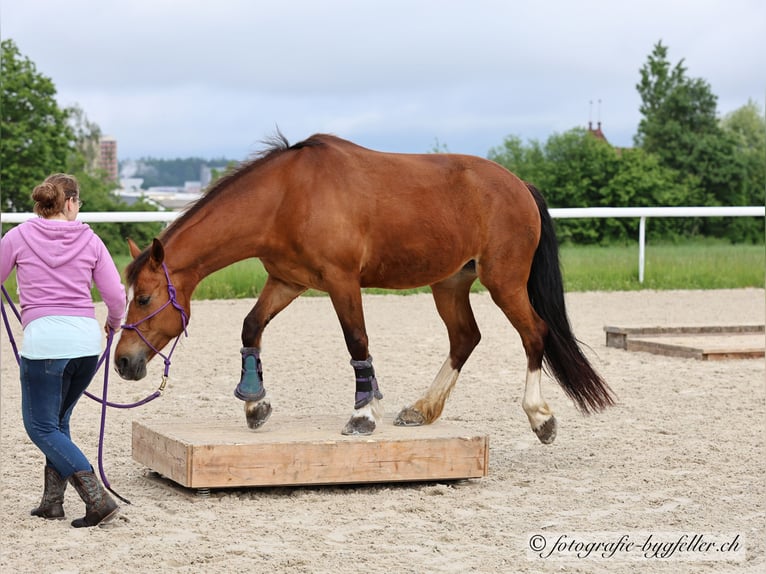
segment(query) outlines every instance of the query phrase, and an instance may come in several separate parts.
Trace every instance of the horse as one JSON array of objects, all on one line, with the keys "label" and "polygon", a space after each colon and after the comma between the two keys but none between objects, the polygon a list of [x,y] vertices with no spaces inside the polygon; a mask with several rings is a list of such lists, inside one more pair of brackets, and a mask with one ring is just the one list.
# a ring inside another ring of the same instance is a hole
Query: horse
[{"label": "horse", "polygon": [[317,134],[293,145],[278,131],[262,152],[221,177],[142,251],[128,239],[132,260],[124,270],[130,293],[127,316],[114,357],[117,372],[127,381],[144,378],[147,362],[184,330],[191,315],[191,296],[199,281],[215,271],[242,259],[258,257],[269,275],[256,302],[243,321],[240,378],[233,395],[243,401],[247,426],[255,430],[265,423],[272,411],[263,382],[261,343],[265,326],[295,299],[310,288],[327,293],[339,321],[355,376],[354,409],[341,434],[369,436],[380,422],[382,394],[373,368],[363,310],[362,288],[404,289],[429,286],[449,339],[449,354],[425,393],[395,416],[394,424],[406,427],[433,423],[440,417],[462,368],[482,338],[471,308],[469,292],[478,278],[520,336],[528,362],[522,404],[533,432],[544,445],[556,439],[556,418],[541,394],[541,372],[548,372],[584,414],[601,411],[614,403],[612,390],[590,364],[573,333],[567,316],[555,229],[541,191],[496,163],[476,156],[453,154],[403,154],[374,151],[329,134]]}]

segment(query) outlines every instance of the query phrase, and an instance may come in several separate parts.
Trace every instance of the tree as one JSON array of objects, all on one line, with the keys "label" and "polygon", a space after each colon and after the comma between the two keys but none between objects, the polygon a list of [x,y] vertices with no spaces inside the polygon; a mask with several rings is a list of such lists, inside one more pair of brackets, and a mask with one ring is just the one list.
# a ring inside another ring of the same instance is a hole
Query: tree
[{"label": "tree", "polygon": [[[642,99],[640,110],[642,115],[633,149],[616,149],[587,131],[579,128],[551,136],[543,146],[535,141],[526,145],[516,136],[508,136],[501,146],[491,149],[487,156],[543,190],[551,207],[757,205],[763,204],[766,187],[766,120],[753,102],[719,121],[716,115],[717,98],[706,81],[687,77],[683,60],[674,66],[667,59],[668,48],[658,42],[640,71],[642,76],[636,87]],[[666,218],[652,223],[653,234],[672,239],[682,236],[705,235],[728,238],[733,241],[763,241],[763,219]],[[630,219],[608,220],[565,220],[557,223],[560,239],[584,243],[604,242],[634,238],[638,222]]]},{"label": "tree", "polygon": [[[736,153],[735,140],[720,127],[716,114],[717,99],[706,80],[689,78],[682,60],[673,67],[667,59],[668,48],[658,41],[640,72],[642,78],[636,87],[642,99],[640,110],[642,115],[634,141],[641,148],[658,156],[663,165],[676,171],[680,181],[690,182],[687,176],[694,176],[699,185],[688,190],[687,199],[692,205],[738,205],[742,180],[741,160]],[[718,234],[722,231],[721,222],[707,219],[703,227],[703,231]]]},{"label": "tree", "polygon": [[434,143],[432,147],[428,153],[437,154],[443,153],[444,154],[449,154],[450,152],[449,148],[448,148],[447,144],[443,143],[437,138],[435,138]]},{"label": "tree", "polygon": [[640,121],[634,143],[647,151],[659,154],[665,163],[678,162],[682,160],[681,153],[688,149],[693,136],[715,132],[717,127],[716,111],[717,99],[704,80],[687,78],[683,59],[672,68],[667,58],[668,48],[660,41],[655,46],[646,63],[640,70],[641,80],[636,86],[642,101],[639,110],[643,117]]},{"label": "tree", "polygon": [[[547,191],[548,201],[551,207],[593,207],[617,205],[609,193],[609,183],[619,170],[619,157],[616,151],[608,142],[598,138],[583,128],[576,128],[561,134],[555,134],[548,139],[544,148],[547,165],[546,173],[540,176]],[[608,221],[602,218],[594,221],[584,219],[570,219],[557,223],[557,230],[561,239],[581,243],[605,242],[609,240]]]},{"label": "tree", "polygon": [[[722,130],[732,139],[739,161],[737,165],[742,169],[742,185],[738,192],[737,205],[763,205],[766,191],[766,122],[763,111],[752,99],[747,104],[725,116],[720,123]],[[727,235],[734,240],[743,241],[762,241],[765,233],[762,219],[737,218],[731,224]]]},{"label": "tree", "polygon": [[68,122],[68,113],[59,107],[55,99],[56,89],[52,81],[38,72],[33,62],[22,56],[12,39],[1,41],[2,57],[0,64],[0,76],[2,83],[0,94],[0,181],[2,185],[3,209],[14,211],[30,211],[33,204],[30,196],[32,189],[50,173],[56,171],[66,171],[67,163],[74,151],[75,136]]},{"label": "tree", "polygon": [[[641,148],[633,148],[621,150],[617,172],[607,185],[604,195],[610,197],[614,206],[645,207],[665,207],[682,206],[687,204],[687,189],[697,186],[696,179],[691,176],[683,183],[679,182],[679,174],[661,163],[658,156],[647,152]],[[651,223],[652,237],[674,238],[680,235],[691,235],[698,232],[699,220],[690,218],[653,218]],[[620,240],[634,240],[638,234],[639,220],[631,218],[607,219],[604,232],[607,238]]]},{"label": "tree", "polygon": [[[88,120],[83,110],[77,106],[61,109],[55,100],[56,88],[50,79],[37,72],[34,63],[22,55],[12,40],[3,40],[2,45],[2,89],[0,93],[0,112],[2,119],[0,126],[0,182],[2,186],[2,208],[14,211],[31,211],[33,206],[31,195],[33,188],[53,172],[69,172],[79,180],[81,197],[86,201],[87,211],[155,210],[151,206],[141,203],[128,207],[113,194],[113,185],[97,167],[95,162],[101,132],[99,126]],[[102,238],[112,253],[127,252],[125,238],[130,237],[144,245],[161,230],[161,224],[154,223],[96,224],[92,226]]]},{"label": "tree", "polygon": [[69,124],[72,129],[75,141],[75,152],[71,158],[70,163],[75,170],[86,171],[94,171],[97,169],[100,151],[100,142],[102,135],[101,129],[96,123],[89,120],[84,111],[77,105],[73,105],[66,109]]},{"label": "tree", "polygon": [[545,155],[541,144],[536,140],[530,140],[526,146],[518,136],[507,136],[501,146],[493,148],[489,151],[488,158],[502,165],[522,179],[532,183],[541,189],[547,189],[546,175],[547,167]]},{"label": "tree", "polygon": [[214,168],[216,167],[209,168],[211,169],[211,177],[210,181],[202,192],[206,192],[212,188],[216,181],[228,173],[230,173],[236,170],[239,164],[234,161],[229,161],[225,167]]},{"label": "tree", "polygon": [[766,118],[763,114],[763,110],[754,100],[749,100],[747,104],[725,116],[720,123],[723,129],[735,135],[739,148],[746,152],[760,153],[766,151]]},{"label": "tree", "polygon": [[[513,136],[506,138],[502,147],[492,148],[488,158],[504,166],[524,180],[534,184],[543,191],[550,207],[582,207],[615,205],[613,198],[606,195],[609,191],[608,183],[618,171],[619,157],[616,151],[605,141],[596,137],[583,128],[575,128],[562,134],[553,134],[542,147],[536,140],[525,146],[518,137]],[[557,231],[560,239],[564,241],[572,240],[584,243],[590,243],[608,240],[605,221],[575,220],[557,221]]]}]

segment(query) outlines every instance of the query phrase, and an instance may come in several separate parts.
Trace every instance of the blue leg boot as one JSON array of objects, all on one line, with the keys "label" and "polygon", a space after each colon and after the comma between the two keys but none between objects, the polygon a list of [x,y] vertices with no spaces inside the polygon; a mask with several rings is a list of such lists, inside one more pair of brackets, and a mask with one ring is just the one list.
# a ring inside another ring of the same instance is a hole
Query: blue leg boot
[{"label": "blue leg boot", "polygon": [[242,401],[259,401],[265,397],[265,389],[263,385],[262,367],[260,357],[260,349],[253,347],[241,347],[242,361],[241,378],[233,394]]},{"label": "blue leg boot", "polygon": [[263,383],[262,367],[260,357],[260,349],[253,347],[242,347],[241,351],[242,357],[242,368],[240,381],[233,394],[239,399],[245,401],[245,414],[248,427],[254,430],[262,426],[270,417],[272,410],[270,403],[266,398],[266,393]]}]

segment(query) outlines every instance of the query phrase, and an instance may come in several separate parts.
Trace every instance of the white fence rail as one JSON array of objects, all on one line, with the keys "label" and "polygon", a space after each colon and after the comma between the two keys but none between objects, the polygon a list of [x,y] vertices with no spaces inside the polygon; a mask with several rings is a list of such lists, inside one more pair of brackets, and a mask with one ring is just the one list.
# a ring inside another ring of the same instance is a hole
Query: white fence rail
[{"label": "white fence rail", "polygon": [[[646,219],[653,217],[766,217],[766,206],[738,206],[728,207],[604,207],[582,208],[550,208],[552,218],[570,219],[575,218],[639,218],[639,282],[643,282],[644,276],[646,237]],[[180,216],[182,212],[172,211],[156,212],[80,212],[79,219],[84,222],[98,223],[115,222],[171,222]],[[36,216],[32,213],[1,213],[0,218],[1,223],[19,223]]]},{"label": "white fence rail", "polygon": [[639,218],[639,255],[638,268],[639,282],[643,283],[644,278],[646,237],[646,219],[651,217],[766,217],[766,206],[722,206],[720,207],[614,207],[592,208],[550,208],[551,217],[558,218]]}]

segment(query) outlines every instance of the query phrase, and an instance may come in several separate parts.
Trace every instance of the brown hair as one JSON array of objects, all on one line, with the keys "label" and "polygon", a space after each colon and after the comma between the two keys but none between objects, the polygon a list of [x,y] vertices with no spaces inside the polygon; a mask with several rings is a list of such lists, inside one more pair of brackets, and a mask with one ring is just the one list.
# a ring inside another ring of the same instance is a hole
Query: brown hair
[{"label": "brown hair", "polygon": [[40,184],[35,187],[31,197],[35,201],[34,212],[38,215],[44,218],[49,218],[64,211],[64,205],[67,198],[79,196],[79,185],[75,177],[67,174],[57,173],[49,176]]}]

